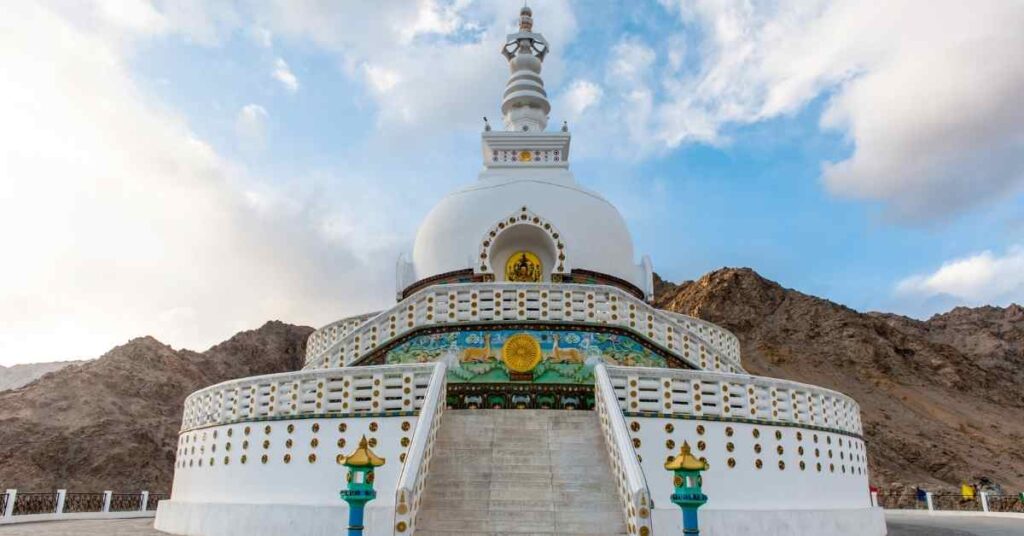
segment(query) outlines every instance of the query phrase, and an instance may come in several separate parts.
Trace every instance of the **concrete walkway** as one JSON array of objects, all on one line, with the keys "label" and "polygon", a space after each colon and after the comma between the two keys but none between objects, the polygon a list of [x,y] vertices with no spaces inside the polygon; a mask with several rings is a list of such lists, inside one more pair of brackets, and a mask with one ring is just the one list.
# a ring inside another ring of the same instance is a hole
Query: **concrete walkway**
[{"label": "concrete walkway", "polygon": [[901,514],[895,515],[887,515],[887,524],[889,528],[889,536],[1024,536],[1024,519],[974,516],[930,516],[926,514]]},{"label": "concrete walkway", "polygon": [[0,525],[0,536],[167,536],[165,533],[157,531],[152,527],[153,521],[151,517],[141,519],[87,520],[48,521],[44,522],[6,525]]},{"label": "concrete walkway", "polygon": [[[901,515],[889,517],[889,536],[1024,536],[1024,519],[1004,518],[929,516],[925,515]],[[93,520],[45,522],[0,526],[0,536],[166,536],[166,534],[152,529],[152,519],[125,519],[123,520]]]}]

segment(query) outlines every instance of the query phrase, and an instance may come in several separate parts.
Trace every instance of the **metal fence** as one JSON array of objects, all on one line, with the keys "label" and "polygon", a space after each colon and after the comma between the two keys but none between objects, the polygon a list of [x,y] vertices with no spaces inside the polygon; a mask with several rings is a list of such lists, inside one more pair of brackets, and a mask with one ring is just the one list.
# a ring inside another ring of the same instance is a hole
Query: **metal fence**
[{"label": "metal fence", "polygon": [[169,494],[150,494],[147,501],[146,510],[156,510],[158,505],[159,501],[169,499]]},{"label": "metal fence", "polygon": [[142,494],[134,494],[116,493],[111,495],[109,511],[114,512],[137,511],[142,510]]},{"label": "metal fence", "polygon": [[101,512],[103,508],[105,493],[67,493],[65,499],[63,513],[74,513]]},{"label": "metal fence", "polygon": [[57,508],[57,492],[51,492],[49,493],[18,493],[15,499],[13,515],[19,515],[40,514],[55,513]]},{"label": "metal fence", "polygon": [[934,510],[951,511],[983,511],[980,495],[972,498],[966,498],[958,493],[932,493],[932,506]]},{"label": "metal fence", "polygon": [[989,512],[1001,512],[1024,513],[1024,494],[1020,495],[988,495],[987,500]]},{"label": "metal fence", "polygon": [[9,519],[16,516],[81,514],[94,513],[106,513],[123,514],[131,518],[136,513],[152,512],[157,509],[158,503],[169,498],[167,493],[159,493],[151,494],[145,491],[133,493],[113,493],[109,491],[98,493],[71,493],[61,490],[50,492],[19,492],[15,489],[0,493],[0,518]]},{"label": "metal fence", "polygon": [[918,500],[915,493],[877,493],[878,506],[887,509],[916,510],[928,510],[927,502],[923,500]]}]

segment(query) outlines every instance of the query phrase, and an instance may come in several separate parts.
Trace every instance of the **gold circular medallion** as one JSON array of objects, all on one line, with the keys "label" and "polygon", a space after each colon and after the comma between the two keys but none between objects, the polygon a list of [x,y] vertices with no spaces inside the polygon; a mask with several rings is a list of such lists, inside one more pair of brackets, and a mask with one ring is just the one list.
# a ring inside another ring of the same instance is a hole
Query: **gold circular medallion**
[{"label": "gold circular medallion", "polygon": [[542,358],[540,344],[535,338],[528,334],[524,333],[520,333],[510,337],[503,346],[502,351],[502,358],[507,367],[514,372],[524,373],[533,370],[540,362]]}]

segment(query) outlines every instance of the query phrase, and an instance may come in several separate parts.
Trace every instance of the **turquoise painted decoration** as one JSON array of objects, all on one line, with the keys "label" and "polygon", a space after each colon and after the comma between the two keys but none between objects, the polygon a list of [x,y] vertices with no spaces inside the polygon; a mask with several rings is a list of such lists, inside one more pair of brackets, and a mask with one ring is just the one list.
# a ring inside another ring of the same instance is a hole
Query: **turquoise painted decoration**
[{"label": "turquoise painted decoration", "polygon": [[709,468],[707,462],[692,455],[690,445],[684,441],[680,454],[670,460],[665,464],[665,468],[674,472],[673,478],[674,492],[669,500],[681,508],[683,517],[683,534],[696,536],[700,535],[697,509],[707,503],[708,498],[702,491],[702,478],[701,473]]},{"label": "turquoise painted decoration", "polygon": [[[474,330],[443,332],[419,335],[389,350],[386,356],[386,364],[400,364],[444,361],[447,365],[449,383],[499,383],[525,381],[536,383],[565,384],[593,384],[593,368],[599,363],[629,366],[664,367],[668,366],[664,357],[626,335],[582,330],[550,330],[536,329],[518,330]],[[537,342],[540,348],[540,361],[530,370],[524,373],[514,362],[511,371],[503,352],[506,342],[520,334],[526,334]]]},{"label": "turquoise painted decoration", "polygon": [[350,455],[344,457],[343,464],[348,467],[347,482],[347,488],[339,492],[341,499],[347,502],[349,506],[348,536],[362,536],[364,528],[364,515],[365,505],[377,497],[373,486],[374,480],[374,469],[384,464],[385,460],[375,455],[369,447],[366,437],[363,436],[356,450]]}]

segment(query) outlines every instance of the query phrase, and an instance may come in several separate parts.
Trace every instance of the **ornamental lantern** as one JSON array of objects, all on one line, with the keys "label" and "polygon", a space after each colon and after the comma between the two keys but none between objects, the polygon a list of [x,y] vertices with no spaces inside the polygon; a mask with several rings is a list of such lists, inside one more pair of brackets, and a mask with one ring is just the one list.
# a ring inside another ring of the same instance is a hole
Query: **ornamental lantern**
[{"label": "ornamental lantern", "polygon": [[665,465],[666,469],[674,472],[674,491],[670,500],[681,508],[683,517],[683,535],[699,535],[699,530],[697,509],[705,504],[709,498],[702,492],[702,472],[709,468],[707,462],[693,456],[689,444],[684,442],[680,454],[668,461]]},{"label": "ornamental lantern", "polygon": [[365,505],[376,497],[376,493],[373,487],[374,479],[374,468],[381,466],[385,463],[385,459],[379,457],[370,450],[367,439],[363,436],[354,452],[348,456],[340,456],[343,465],[348,466],[347,483],[347,489],[340,490],[340,498],[347,502],[349,506],[349,517],[348,536],[362,536],[363,532],[364,509]]}]

